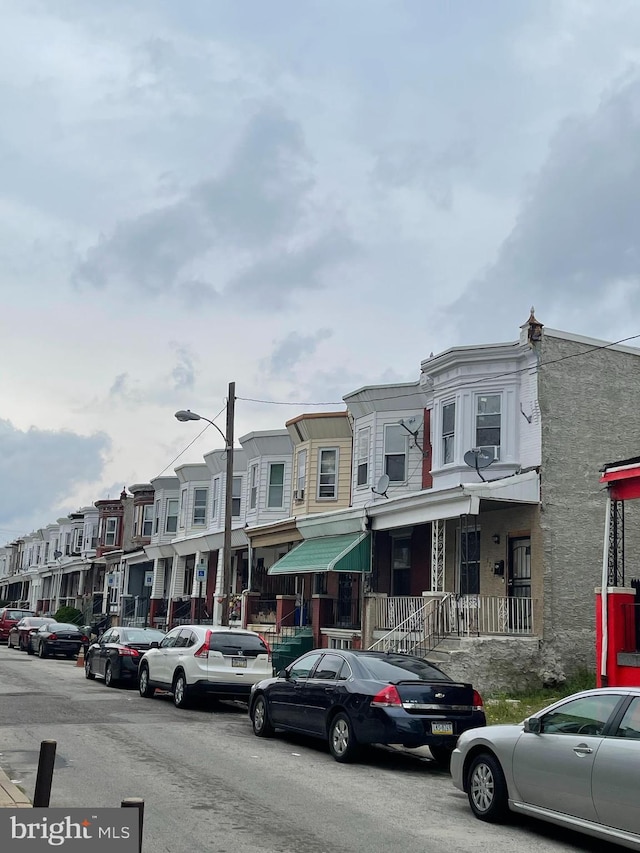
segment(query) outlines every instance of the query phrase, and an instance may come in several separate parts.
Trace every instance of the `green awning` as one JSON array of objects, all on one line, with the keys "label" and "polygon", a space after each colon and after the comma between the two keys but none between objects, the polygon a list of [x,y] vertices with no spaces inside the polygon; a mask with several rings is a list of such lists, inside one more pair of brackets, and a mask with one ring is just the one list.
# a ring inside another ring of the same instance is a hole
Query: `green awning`
[{"label": "green awning", "polygon": [[331,571],[355,573],[370,572],[370,533],[356,533],[322,537],[305,540],[290,551],[267,570],[269,575],[311,573],[319,573]]}]

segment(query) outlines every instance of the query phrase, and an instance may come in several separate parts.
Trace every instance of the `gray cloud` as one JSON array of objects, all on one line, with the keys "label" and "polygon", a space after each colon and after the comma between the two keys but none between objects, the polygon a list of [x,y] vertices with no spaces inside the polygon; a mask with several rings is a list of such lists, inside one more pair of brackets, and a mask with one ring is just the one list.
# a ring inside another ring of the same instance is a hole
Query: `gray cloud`
[{"label": "gray cloud", "polygon": [[174,390],[188,390],[194,388],[196,374],[193,360],[189,352],[186,347],[176,344],[175,347],[177,353],[178,359],[177,363],[173,369],[171,374]]},{"label": "gray cloud", "polygon": [[[144,383],[137,379],[132,379],[128,372],[116,375],[108,393],[108,399],[115,401],[119,400],[129,404],[140,405],[145,403],[164,404],[175,402],[177,392],[194,389],[197,376],[194,358],[188,347],[171,341],[170,345],[176,353],[176,362],[169,374],[158,378],[145,379]],[[95,400],[90,407],[95,408]]]},{"label": "gray cloud", "polygon": [[515,226],[501,248],[496,263],[470,285],[463,297],[452,306],[450,315],[465,316],[466,325],[497,327],[522,314],[524,323],[528,306],[534,303],[543,322],[551,317],[584,316],[604,332],[623,304],[627,310],[640,304],[640,92],[640,77],[637,73],[603,97],[594,113],[565,121],[551,142],[547,160],[524,200]]},{"label": "gray cloud", "polygon": [[294,331],[277,343],[267,363],[267,370],[270,375],[276,376],[292,369],[299,363],[309,356],[314,354],[322,341],[330,338],[334,334],[329,328],[321,328],[315,333],[308,335],[302,335]]},{"label": "gray cloud", "polygon": [[99,433],[89,436],[82,436],[69,431],[47,431],[34,428],[24,431],[15,428],[8,420],[0,419],[0,443],[2,450],[0,457],[0,527],[16,528],[24,524],[26,532],[33,525],[47,523],[55,518],[47,518],[47,514],[71,494],[78,485],[98,481],[102,474],[104,463],[104,456],[110,448],[110,440],[105,434]]}]

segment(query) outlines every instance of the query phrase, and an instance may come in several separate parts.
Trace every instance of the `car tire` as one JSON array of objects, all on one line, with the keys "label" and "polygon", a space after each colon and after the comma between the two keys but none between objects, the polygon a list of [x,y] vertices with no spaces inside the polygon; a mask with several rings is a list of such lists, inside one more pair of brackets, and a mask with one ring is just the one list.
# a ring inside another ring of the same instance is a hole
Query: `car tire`
[{"label": "car tire", "polygon": [[509,815],[507,785],[501,766],[495,756],[489,753],[481,753],[473,758],[467,774],[467,788],[469,803],[472,811],[477,818],[486,822],[497,823],[504,822]]},{"label": "car tire", "polygon": [[254,734],[258,737],[271,737],[274,733],[274,728],[269,718],[268,708],[266,699],[264,695],[260,694],[255,700],[252,708],[251,717],[252,725]]},{"label": "car tire", "polygon": [[434,746],[429,747],[431,755],[436,764],[445,769],[449,768],[453,751],[453,747],[443,746]]},{"label": "car tire", "polygon": [[26,650],[27,654],[30,655],[34,655],[34,650],[32,645],[30,641],[27,641]]},{"label": "car tire", "polygon": [[38,652],[38,656],[43,659],[48,657],[48,653],[44,642],[39,643]]},{"label": "car tire", "polygon": [[190,706],[191,702],[190,690],[184,672],[180,670],[174,676],[172,689],[174,704],[176,708],[186,708]]},{"label": "car tire", "polygon": [[148,666],[146,664],[140,668],[138,688],[142,698],[152,698],[155,693],[155,688],[150,685],[150,679]]},{"label": "car tire", "polygon": [[353,761],[357,755],[359,748],[353,729],[351,722],[347,714],[343,712],[339,712],[332,719],[329,725],[328,736],[329,734],[329,749],[334,759],[341,763],[347,763]]},{"label": "car tire", "polygon": [[96,676],[91,670],[91,661],[89,657],[86,657],[84,667],[85,673],[85,677],[90,680],[94,680]]},{"label": "car tire", "polygon": [[113,688],[116,684],[116,680],[113,674],[113,668],[111,663],[107,662],[105,667],[104,682],[107,687]]}]

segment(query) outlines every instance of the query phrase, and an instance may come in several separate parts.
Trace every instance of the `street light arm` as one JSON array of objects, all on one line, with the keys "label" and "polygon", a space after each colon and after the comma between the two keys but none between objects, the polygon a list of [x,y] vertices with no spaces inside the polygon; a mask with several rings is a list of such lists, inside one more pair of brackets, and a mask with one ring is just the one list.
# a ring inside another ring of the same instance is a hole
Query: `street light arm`
[{"label": "street light arm", "polygon": [[214,421],[204,416],[198,414],[189,410],[181,410],[175,413],[175,416],[178,421],[183,422],[200,420],[204,420],[211,425],[218,431],[227,447],[229,443],[226,436]]},{"label": "street light arm", "polygon": [[204,420],[214,427],[218,431],[225,443],[225,447],[229,446],[227,438],[217,424],[211,420],[205,417],[201,416],[199,419]]}]

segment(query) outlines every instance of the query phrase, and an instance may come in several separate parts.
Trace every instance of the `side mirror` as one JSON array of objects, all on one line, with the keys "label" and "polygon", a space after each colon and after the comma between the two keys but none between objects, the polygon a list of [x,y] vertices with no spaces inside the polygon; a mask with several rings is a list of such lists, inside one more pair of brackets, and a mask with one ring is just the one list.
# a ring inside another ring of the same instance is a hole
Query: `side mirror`
[{"label": "side mirror", "polygon": [[542,727],[540,719],[535,717],[531,717],[524,721],[524,732],[538,734],[540,734],[542,730]]},{"label": "side mirror", "polygon": [[278,673],[277,677],[283,679],[288,680],[289,676],[289,673],[287,669],[283,669],[278,672]]},{"label": "side mirror", "polygon": [[159,647],[159,642],[157,641],[152,641],[149,646],[150,649],[158,649]]}]

